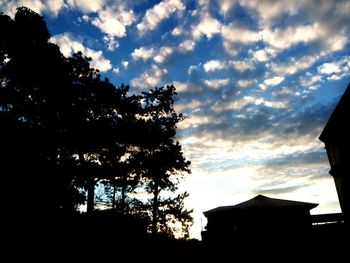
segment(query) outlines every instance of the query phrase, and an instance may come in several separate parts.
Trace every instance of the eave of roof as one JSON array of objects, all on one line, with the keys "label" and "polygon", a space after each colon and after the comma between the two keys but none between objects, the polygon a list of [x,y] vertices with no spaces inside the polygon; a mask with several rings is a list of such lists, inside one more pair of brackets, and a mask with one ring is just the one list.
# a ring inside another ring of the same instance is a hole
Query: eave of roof
[{"label": "eave of roof", "polygon": [[290,208],[301,208],[307,210],[317,207],[319,204],[296,201],[280,199],[272,198],[267,197],[263,195],[258,195],[251,199],[241,203],[231,206],[222,206],[203,212],[204,215],[207,216],[211,214],[218,213],[233,212],[245,210],[263,209],[267,209]]},{"label": "eave of roof", "polygon": [[329,119],[319,137],[320,140],[325,143],[336,142],[342,142],[346,139],[349,140],[350,136],[350,127],[348,123],[349,118],[350,114],[350,82],[345,91],[331,115]]}]

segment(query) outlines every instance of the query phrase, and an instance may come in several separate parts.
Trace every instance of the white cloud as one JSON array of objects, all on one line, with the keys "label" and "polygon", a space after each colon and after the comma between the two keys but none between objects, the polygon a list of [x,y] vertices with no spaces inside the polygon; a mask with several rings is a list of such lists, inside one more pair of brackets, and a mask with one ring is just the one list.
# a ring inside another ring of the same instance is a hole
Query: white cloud
[{"label": "white cloud", "polygon": [[310,25],[302,25],[284,28],[276,28],[272,30],[270,29],[265,29],[261,31],[261,34],[263,41],[276,48],[281,49],[285,49],[290,47],[298,43],[308,43],[310,42],[326,36],[325,28],[324,28],[317,23]]},{"label": "white cloud", "polygon": [[126,36],[126,27],[131,25],[136,19],[136,17],[133,10],[127,10],[124,4],[120,4],[112,6],[108,6],[98,12],[98,16],[91,20],[92,25],[93,25],[100,29],[106,35],[104,38],[105,43],[106,43],[109,51],[114,51],[119,45],[115,38],[118,37],[120,38]]},{"label": "white cloud", "polygon": [[140,33],[143,34],[148,31],[151,30],[155,29],[162,20],[169,18],[172,13],[186,9],[185,8],[185,7],[181,1],[182,0],[165,0],[147,10],[142,20],[138,25],[137,23],[137,28]]},{"label": "white cloud", "polygon": [[219,11],[221,14],[225,16],[226,15],[228,11],[230,11],[232,7],[236,4],[236,1],[234,0],[220,0],[218,6],[219,4]]},{"label": "white cloud", "polygon": [[324,64],[318,67],[317,68],[319,73],[324,74],[331,75],[329,74],[335,73],[339,73],[341,70],[338,64],[336,63],[324,63]]},{"label": "white cloud", "polygon": [[190,84],[186,82],[179,82],[177,81],[172,84],[175,86],[177,92],[181,92],[188,91],[190,88]]},{"label": "white cloud", "polygon": [[221,35],[224,40],[229,42],[232,43],[240,43],[247,44],[256,42],[260,40],[259,32],[250,30],[246,28],[240,27],[239,26],[232,23],[230,24],[222,26],[222,30]]},{"label": "white cloud", "polygon": [[344,56],[336,61],[330,62],[325,63],[320,66],[317,67],[318,73],[326,75],[328,75],[327,79],[330,80],[338,80],[343,78],[349,75],[350,73],[350,56]]},{"label": "white cloud", "polygon": [[266,100],[263,98],[258,98],[260,99],[256,99],[254,103],[256,104],[254,105],[263,105],[270,108],[280,109],[284,108],[288,108],[288,102],[286,101],[270,101]]},{"label": "white cloud", "polygon": [[154,58],[154,61],[158,63],[163,63],[167,57],[173,53],[173,49],[171,47],[167,46],[163,47],[161,47],[158,53]]},{"label": "white cloud", "polygon": [[207,62],[203,65],[205,71],[207,72],[212,71],[223,69],[225,67],[225,63],[219,60],[211,60]]},{"label": "white cloud", "polygon": [[237,83],[237,85],[241,88],[245,87],[256,82],[256,80],[248,79],[240,79]]},{"label": "white cloud", "polygon": [[182,52],[187,52],[193,50],[194,46],[195,46],[195,42],[191,40],[186,40],[182,42],[181,42],[179,46],[179,51]]},{"label": "white cloud", "polygon": [[143,73],[137,77],[131,80],[131,85],[135,87],[142,88],[152,88],[156,86],[161,86],[162,84],[161,82],[164,74],[168,73],[165,69],[161,69],[156,65],[152,65],[150,69],[147,70]]},{"label": "white cloud", "polygon": [[298,9],[298,0],[279,1],[271,0],[257,1],[245,0],[241,0],[240,3],[242,6],[247,7],[254,11],[258,13],[260,19],[259,20],[261,27],[271,27],[274,23],[276,19],[282,15],[288,14],[292,15],[296,13]]},{"label": "white cloud", "polygon": [[77,8],[84,12],[88,13],[92,12],[96,12],[100,10],[103,6],[105,4],[106,0],[68,0],[66,1],[68,5],[68,6]]},{"label": "white cloud", "polygon": [[192,74],[193,71],[198,70],[198,69],[201,65],[202,64],[198,65],[190,65],[187,72],[188,72],[189,75]]},{"label": "white cloud", "polygon": [[173,29],[171,33],[173,36],[178,36],[182,34],[183,33],[183,29],[179,27],[177,27]]},{"label": "white cloud", "polygon": [[129,63],[130,62],[126,61],[122,60],[124,61],[121,62],[125,70],[126,68],[127,70]]},{"label": "white cloud", "polygon": [[277,51],[275,49],[271,48],[264,48],[266,49],[261,49],[254,51],[253,50],[249,50],[249,54],[251,54],[255,60],[259,61],[260,62],[264,62],[269,60],[274,57],[277,53]]},{"label": "white cloud", "polygon": [[64,1],[62,0],[48,0],[46,4],[48,9],[51,12],[56,15],[58,14],[60,10],[64,7]]},{"label": "white cloud", "polygon": [[236,45],[239,44],[249,44],[254,43],[260,40],[259,32],[250,30],[251,29],[244,28],[235,24],[232,23],[227,25],[222,25],[221,36],[223,40],[223,46],[226,52],[231,55],[236,55],[237,51],[236,50]]},{"label": "white cloud", "polygon": [[328,24],[321,21],[317,21],[312,24],[301,25],[293,26],[285,28],[276,28],[272,29],[268,28],[261,31],[260,33],[263,41],[269,45],[275,48],[282,50],[287,49],[297,44],[302,43],[308,44],[311,43],[319,43],[320,52],[319,53],[323,56],[331,52],[337,51],[343,49],[348,41],[348,39],[343,31],[339,30],[335,30]]},{"label": "white cloud", "polygon": [[231,63],[233,67],[238,71],[243,72],[249,69],[251,70],[255,68],[253,63],[252,62],[252,61],[243,60],[241,61],[230,61],[230,65]]},{"label": "white cloud", "polygon": [[113,51],[119,47],[119,44],[117,40],[112,36],[105,36],[104,35],[103,40],[107,45],[107,49],[110,51]]},{"label": "white cloud", "polygon": [[310,67],[319,59],[318,55],[314,56],[305,56],[298,59],[294,58],[295,57],[290,58],[288,62],[284,63],[271,63],[270,66],[273,72],[279,75],[292,74]]},{"label": "white cloud", "polygon": [[338,51],[343,49],[347,43],[348,42],[348,38],[347,37],[340,34],[329,34],[328,38],[324,40],[325,50],[324,52],[326,53]]},{"label": "white cloud", "polygon": [[88,22],[90,21],[90,17],[87,15],[83,15],[81,18],[83,21]]},{"label": "white cloud", "polygon": [[291,89],[287,87],[284,87],[278,90],[273,92],[272,95],[275,96],[280,96],[291,95],[292,93]]},{"label": "white cloud", "polygon": [[219,70],[226,68],[227,66],[231,66],[238,71],[243,72],[249,69],[253,69],[255,68],[253,63],[252,61],[244,60],[236,61],[232,61],[210,60],[211,61],[207,61],[203,66],[204,70],[207,72]]},{"label": "white cloud", "polygon": [[109,36],[124,37],[126,34],[126,27],[132,24],[136,19],[133,10],[126,10],[125,6],[121,4],[117,6],[109,6],[102,10],[98,11],[98,17],[92,20],[92,24],[99,28],[101,31]]},{"label": "white cloud", "polygon": [[225,102],[223,102],[213,107],[214,112],[219,113],[223,111],[230,110],[239,110],[246,106],[250,104],[254,104],[257,99],[256,97],[252,96],[244,96],[244,97],[235,101]]},{"label": "white cloud", "polygon": [[63,0],[50,0],[46,1],[36,0],[14,0],[12,1],[0,1],[1,5],[1,11],[8,15],[12,17],[14,17],[14,16],[16,12],[16,8],[23,6],[25,6],[40,14],[44,12],[48,12],[57,15],[60,10],[64,7],[64,3]]},{"label": "white cloud", "polygon": [[317,82],[321,81],[322,79],[322,77],[318,75],[315,76],[313,75],[309,72],[308,71],[305,75],[299,78],[300,80],[300,84],[305,87],[309,87],[316,83]]},{"label": "white cloud", "polygon": [[204,82],[209,88],[216,89],[220,88],[220,87],[228,85],[229,81],[229,79],[227,78],[225,79],[215,79],[205,80]]},{"label": "white cloud", "polygon": [[134,60],[143,59],[144,61],[147,60],[153,56],[155,52],[154,48],[149,48],[149,49],[142,47],[141,48],[135,49],[134,50],[131,54],[131,55]]},{"label": "white cloud", "polygon": [[209,39],[215,34],[216,34],[220,33],[221,29],[222,26],[220,22],[212,17],[207,13],[201,17],[201,20],[198,25],[194,26],[192,29],[192,34],[195,40],[199,39],[202,35],[204,35]]},{"label": "white cloud", "polygon": [[273,77],[269,79],[263,80],[265,81],[261,84],[259,84],[259,87],[264,90],[269,87],[278,85],[279,84],[284,80],[284,77],[278,76],[274,76],[276,77]]},{"label": "white cloud", "polygon": [[98,69],[102,72],[109,71],[112,67],[111,62],[103,56],[103,55],[102,51],[96,51],[92,49],[83,46],[83,44],[77,39],[68,33],[64,33],[62,34],[56,35],[52,37],[51,37],[50,41],[58,45],[63,55],[67,57],[71,55],[72,53],[80,51],[82,52],[84,56],[91,57],[92,61],[91,62],[91,66]]}]

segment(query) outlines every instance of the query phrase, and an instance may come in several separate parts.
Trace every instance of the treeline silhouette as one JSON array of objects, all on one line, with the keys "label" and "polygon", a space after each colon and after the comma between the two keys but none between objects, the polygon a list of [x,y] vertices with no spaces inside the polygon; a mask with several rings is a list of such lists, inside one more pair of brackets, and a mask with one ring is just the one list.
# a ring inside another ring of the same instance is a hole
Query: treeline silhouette
[{"label": "treeline silhouette", "polygon": [[[64,236],[67,243],[90,243],[99,235],[104,238],[111,237],[112,242],[123,239],[142,240],[149,238],[149,232],[164,238],[178,235],[187,238],[193,219],[190,211],[183,206],[188,192],[177,194],[178,184],[185,173],[190,173],[190,163],[183,155],[181,146],[176,139],[176,125],[186,117],[175,112],[174,105],[177,96],[174,85],[151,89],[139,95],[130,94],[128,85],[117,87],[101,76],[99,71],[90,66],[90,60],[79,51],[67,58],[62,55],[58,46],[50,42],[50,34],[42,16],[25,7],[19,7],[13,19],[1,12],[0,19],[1,36],[0,41],[0,154],[2,186],[2,211],[4,225],[9,227],[10,235],[16,242],[26,236],[28,242],[40,232],[47,238],[56,235]],[[102,195],[108,205],[106,211],[98,211],[95,206],[96,197],[95,192],[97,183],[104,191]],[[82,213],[79,208],[86,203],[86,213]],[[146,192],[146,197],[138,198],[140,192]]]}]

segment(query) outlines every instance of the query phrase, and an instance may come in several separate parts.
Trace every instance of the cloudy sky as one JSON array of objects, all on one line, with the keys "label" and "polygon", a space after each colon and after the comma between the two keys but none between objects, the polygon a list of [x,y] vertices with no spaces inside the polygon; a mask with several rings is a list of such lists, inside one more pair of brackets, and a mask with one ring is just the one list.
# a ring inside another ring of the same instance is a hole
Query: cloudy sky
[{"label": "cloudy sky", "polygon": [[195,224],[192,230],[193,237],[199,237],[201,228],[206,222],[202,212],[223,205],[232,205],[262,194],[270,197],[320,203],[311,213],[327,213],[340,211],[334,183],[328,173],[329,166],[324,146],[318,138],[331,113],[350,80],[350,1],[312,0],[288,0],[284,1],[264,0],[165,0],[161,1],[127,0],[0,0],[1,11],[13,16],[16,7],[23,5],[30,7],[44,16],[52,36],[51,41],[59,45],[63,54],[68,56],[74,51],[81,51],[92,58],[92,66],[97,68],[117,86],[123,83],[131,85],[133,92],[174,83],[178,92],[177,111],[189,116],[178,128],[178,136],[186,157],[192,162],[192,174],[188,175],[180,187],[190,193],[187,203],[188,207],[194,209]]}]

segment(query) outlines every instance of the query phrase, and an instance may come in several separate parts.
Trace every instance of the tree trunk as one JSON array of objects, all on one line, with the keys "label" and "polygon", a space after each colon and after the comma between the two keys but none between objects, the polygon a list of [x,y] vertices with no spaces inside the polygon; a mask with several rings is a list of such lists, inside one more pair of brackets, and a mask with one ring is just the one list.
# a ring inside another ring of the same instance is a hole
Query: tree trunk
[{"label": "tree trunk", "polygon": [[112,205],[112,209],[115,210],[116,208],[116,202],[115,198],[116,194],[116,186],[114,182],[113,186],[113,190]]},{"label": "tree trunk", "polygon": [[125,212],[125,206],[126,190],[126,181],[124,176],[123,175],[122,182],[121,197],[121,212],[124,216]]},{"label": "tree trunk", "polygon": [[[87,213],[91,213],[94,209],[94,191],[95,185],[94,178],[89,175],[85,174],[80,175],[83,176],[88,176],[87,181]],[[79,160],[83,169],[83,172],[87,172],[86,171],[84,168],[86,167],[85,157],[84,159],[83,153],[79,153],[78,156],[79,156]]]},{"label": "tree trunk", "polygon": [[94,208],[94,193],[95,183],[94,178],[90,177],[92,178],[88,178],[87,187],[88,191],[87,206],[87,213],[89,213],[93,212]]},{"label": "tree trunk", "polygon": [[155,182],[154,191],[153,205],[152,210],[152,235],[155,237],[157,233],[158,214],[158,201],[159,189],[158,184],[159,183]]}]

